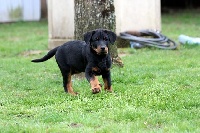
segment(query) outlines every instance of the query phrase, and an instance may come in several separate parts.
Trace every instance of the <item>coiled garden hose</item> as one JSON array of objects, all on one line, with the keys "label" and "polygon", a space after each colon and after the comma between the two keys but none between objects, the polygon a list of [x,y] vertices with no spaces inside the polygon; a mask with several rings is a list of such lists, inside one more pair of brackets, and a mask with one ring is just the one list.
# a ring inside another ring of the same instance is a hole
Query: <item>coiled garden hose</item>
[{"label": "coiled garden hose", "polygon": [[140,45],[135,47],[137,48],[141,48],[145,46],[149,46],[158,48],[163,49],[172,50],[176,49],[178,45],[172,40],[168,38],[162,34],[158,31],[148,30],[144,30],[140,31],[129,31],[120,33],[120,38],[128,40],[131,42],[134,42],[139,44]]}]

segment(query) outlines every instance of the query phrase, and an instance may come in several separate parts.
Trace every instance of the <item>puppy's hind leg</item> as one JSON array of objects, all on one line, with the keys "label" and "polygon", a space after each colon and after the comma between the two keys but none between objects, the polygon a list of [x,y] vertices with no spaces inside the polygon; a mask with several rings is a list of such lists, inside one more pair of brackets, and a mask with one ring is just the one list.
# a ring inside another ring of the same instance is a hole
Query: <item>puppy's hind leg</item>
[{"label": "puppy's hind leg", "polygon": [[65,92],[75,96],[76,95],[79,93],[74,92],[72,86],[71,75],[72,77],[71,73],[70,68],[71,67],[63,68],[59,66],[60,69],[63,77],[63,85]]}]

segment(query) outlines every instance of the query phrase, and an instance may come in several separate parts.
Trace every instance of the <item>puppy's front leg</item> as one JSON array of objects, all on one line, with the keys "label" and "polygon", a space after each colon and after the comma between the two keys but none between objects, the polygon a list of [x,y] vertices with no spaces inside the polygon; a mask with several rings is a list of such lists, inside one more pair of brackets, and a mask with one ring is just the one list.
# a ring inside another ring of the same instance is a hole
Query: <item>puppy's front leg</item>
[{"label": "puppy's front leg", "polygon": [[104,83],[104,87],[105,91],[112,92],[113,90],[112,89],[111,82],[111,78],[110,71],[106,72],[108,73],[102,75],[102,76]]},{"label": "puppy's front leg", "polygon": [[94,94],[99,93],[101,90],[101,85],[99,81],[98,80],[97,76],[93,76],[90,80],[90,83],[93,95]]},{"label": "puppy's front leg", "polygon": [[93,74],[91,73],[93,72],[88,69],[86,69],[85,74],[86,78],[90,84],[91,85],[91,89],[93,94],[99,93],[101,90],[101,85],[99,81],[98,80],[97,76],[96,76]]}]

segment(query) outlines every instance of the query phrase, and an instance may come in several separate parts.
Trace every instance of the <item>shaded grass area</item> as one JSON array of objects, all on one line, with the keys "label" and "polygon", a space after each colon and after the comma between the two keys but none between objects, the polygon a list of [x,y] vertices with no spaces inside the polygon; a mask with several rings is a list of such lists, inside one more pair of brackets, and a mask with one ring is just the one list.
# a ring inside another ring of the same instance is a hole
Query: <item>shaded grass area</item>
[{"label": "shaded grass area", "polygon": [[[200,71],[199,54],[200,46],[180,46],[179,50],[170,51],[151,48],[147,48],[138,50],[130,49],[120,49],[119,52],[127,54],[122,58],[125,64],[123,68],[113,67],[112,74],[114,93],[107,93],[103,91],[95,95],[91,94],[90,86],[85,79],[83,80],[73,79],[74,90],[79,92],[79,96],[75,97],[65,94],[62,85],[62,78],[54,58],[46,62],[35,64],[30,62],[30,60],[44,55],[47,48],[48,39],[47,30],[47,22],[43,21],[41,22],[33,22],[27,23],[23,22],[8,24],[0,24],[0,121],[0,132],[120,132],[124,133],[131,132],[200,132],[200,99]],[[162,33],[177,41],[178,35],[183,34],[191,36],[199,36],[199,24],[200,17],[199,12],[184,11],[179,13],[163,15],[162,28]],[[31,50],[45,50],[41,54],[24,56],[22,53]]]},{"label": "shaded grass area", "polygon": [[4,24],[0,24],[0,56],[2,57],[15,56],[24,51],[39,49],[46,49],[48,44],[48,34],[47,23],[46,21],[42,21],[38,23],[36,22],[23,22]]},{"label": "shaded grass area", "polygon": [[176,41],[177,41],[178,35],[183,34],[194,37],[199,37],[198,31],[200,31],[200,16],[199,14],[200,10],[181,10],[176,13],[164,14],[162,14],[162,30],[164,34],[165,34]]}]

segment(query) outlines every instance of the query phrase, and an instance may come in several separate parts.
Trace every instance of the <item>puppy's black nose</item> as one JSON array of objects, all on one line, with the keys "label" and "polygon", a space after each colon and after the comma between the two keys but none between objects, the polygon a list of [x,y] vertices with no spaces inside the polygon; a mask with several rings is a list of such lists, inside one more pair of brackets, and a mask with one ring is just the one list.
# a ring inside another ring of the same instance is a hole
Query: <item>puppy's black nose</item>
[{"label": "puppy's black nose", "polygon": [[102,45],[101,50],[104,51],[105,49],[104,45],[103,47]]}]

